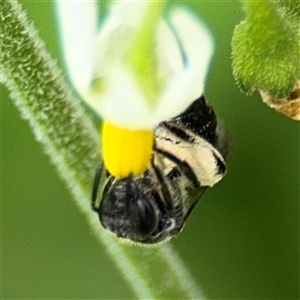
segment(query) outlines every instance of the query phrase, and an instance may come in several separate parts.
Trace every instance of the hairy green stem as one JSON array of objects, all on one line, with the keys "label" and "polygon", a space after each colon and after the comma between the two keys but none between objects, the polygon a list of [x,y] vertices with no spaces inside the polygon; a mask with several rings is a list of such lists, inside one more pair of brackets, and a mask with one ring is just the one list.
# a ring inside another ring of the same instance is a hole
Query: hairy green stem
[{"label": "hairy green stem", "polygon": [[10,91],[12,100],[23,116],[29,123],[37,139],[42,145],[61,177],[69,188],[77,205],[92,228],[96,236],[121,272],[138,298],[145,299],[203,299],[204,296],[187,269],[169,243],[155,247],[143,247],[119,243],[119,241],[101,228],[98,218],[92,211],[90,207],[90,190],[95,168],[100,161],[98,137],[97,131],[86,114],[82,109],[78,100],[72,95],[64,81],[59,70],[51,58],[47,53],[44,45],[37,35],[37,31],[29,21],[16,0],[1,0],[1,58],[0,62],[1,70],[1,79]]}]

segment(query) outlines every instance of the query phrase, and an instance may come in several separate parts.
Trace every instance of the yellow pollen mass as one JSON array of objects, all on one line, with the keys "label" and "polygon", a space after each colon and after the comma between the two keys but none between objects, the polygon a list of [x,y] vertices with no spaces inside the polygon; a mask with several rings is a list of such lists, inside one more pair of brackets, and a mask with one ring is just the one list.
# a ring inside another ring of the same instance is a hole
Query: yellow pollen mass
[{"label": "yellow pollen mass", "polygon": [[108,171],[114,176],[120,178],[126,177],[131,174],[138,175],[142,173],[147,169],[151,157],[153,142],[153,132],[148,130],[131,130],[121,127],[119,127],[112,123],[105,120],[102,126],[102,149],[104,164]]}]

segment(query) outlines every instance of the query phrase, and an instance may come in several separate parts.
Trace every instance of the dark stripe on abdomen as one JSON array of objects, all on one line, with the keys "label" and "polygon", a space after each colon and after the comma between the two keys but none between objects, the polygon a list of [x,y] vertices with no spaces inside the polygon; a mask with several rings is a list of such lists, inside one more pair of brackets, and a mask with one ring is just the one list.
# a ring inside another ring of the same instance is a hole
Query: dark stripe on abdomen
[{"label": "dark stripe on abdomen", "polygon": [[217,171],[218,169],[217,174],[224,174],[226,170],[226,166],[222,160],[219,157],[218,158],[214,152],[213,154],[216,161]]},{"label": "dark stripe on abdomen", "polygon": [[184,141],[189,143],[193,143],[195,140],[196,139],[184,130],[182,129],[178,126],[169,122],[163,122],[161,125],[170,132],[178,138]]},{"label": "dark stripe on abdomen", "polygon": [[187,178],[191,181],[195,188],[199,188],[201,185],[196,175],[190,165],[185,161],[181,160],[174,155],[166,151],[156,148],[153,150],[161,154],[166,158],[177,164],[180,169]]}]

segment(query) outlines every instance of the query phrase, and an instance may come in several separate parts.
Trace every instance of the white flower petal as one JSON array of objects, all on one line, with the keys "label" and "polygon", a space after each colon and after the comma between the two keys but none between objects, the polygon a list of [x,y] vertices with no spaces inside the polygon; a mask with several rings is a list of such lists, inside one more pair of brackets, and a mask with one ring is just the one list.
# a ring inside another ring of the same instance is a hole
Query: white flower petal
[{"label": "white flower petal", "polygon": [[[189,106],[191,102],[204,93],[205,80],[213,50],[213,43],[211,35],[204,25],[189,11],[180,8],[172,11],[170,15],[171,29],[169,24],[163,21],[159,24],[157,36],[158,45],[157,49],[158,53],[159,77],[165,82],[165,87],[159,96],[156,106],[149,106],[145,96],[128,68],[122,60],[123,54],[130,45],[132,34],[137,21],[132,22],[130,27],[127,23],[122,23],[121,19],[126,17],[119,13],[115,15],[111,14],[100,34],[98,55],[100,59],[97,69],[97,75],[105,80],[105,90],[104,94],[91,93],[88,98],[89,104],[105,118],[120,126],[135,129],[150,129],[163,120],[176,116]],[[144,8],[140,5],[141,13]]]},{"label": "white flower petal", "polygon": [[[87,103],[102,117],[120,126],[135,129],[151,129],[161,121],[175,116],[183,111],[189,104],[203,93],[206,75],[213,50],[213,43],[211,35],[204,25],[191,13],[183,8],[173,9],[170,13],[168,22],[162,20],[159,24],[157,35],[158,79],[162,80],[163,89],[158,97],[156,106],[148,104],[147,97],[138,84],[124,58],[126,52],[131,45],[136,31],[141,23],[149,5],[148,1],[136,2],[119,1],[114,4],[110,13],[103,22],[98,37],[96,31],[96,6],[94,1],[75,2],[62,0],[57,2],[58,14],[61,26],[63,44],[69,73],[72,81]],[[99,80],[101,89],[98,85],[91,86],[92,79]]]},{"label": "white flower petal", "polygon": [[110,8],[110,12],[106,17],[101,27],[97,38],[96,67],[96,77],[101,77],[108,73],[113,64],[121,64],[124,58],[124,54],[131,46],[133,38],[141,23],[149,5],[146,1],[136,2],[118,1],[120,2],[113,3]]},{"label": "white flower petal", "polygon": [[111,19],[116,19],[126,26],[134,28],[138,28],[138,27],[141,23],[144,17],[144,15],[149,7],[150,4],[146,1],[117,1],[111,5],[110,9],[110,13],[107,17]]},{"label": "white flower petal", "polygon": [[101,112],[101,116],[104,116],[106,120],[108,120],[121,127],[135,129],[153,129],[157,122],[152,118],[155,114],[155,107],[151,108],[145,98],[146,97],[142,90],[138,88],[136,80],[127,68],[121,65],[117,66],[113,66],[110,71],[109,75],[106,79],[105,91],[100,94],[96,92],[91,92],[87,97],[90,106],[97,112]]},{"label": "white flower petal", "polygon": [[59,28],[60,26],[61,41],[68,74],[72,83],[78,92],[84,97],[85,92],[90,86],[95,64],[96,37],[97,33],[97,5],[96,1],[89,1],[59,0],[55,2]]},{"label": "white flower petal", "polygon": [[183,62],[181,50],[178,44],[178,41],[171,28],[169,24],[163,19],[159,24],[158,28],[157,37],[157,47],[158,67],[159,77],[163,80],[172,76],[172,74],[180,72],[183,68]]},{"label": "white flower petal", "polygon": [[136,129],[152,129],[153,127],[151,108],[149,107],[144,94],[140,89],[136,88],[136,82],[134,78],[127,68],[117,68],[112,74],[109,84],[109,92],[105,98],[106,102],[103,106],[105,114],[108,120],[113,120],[115,124],[129,128]]},{"label": "white flower petal", "polygon": [[176,9],[171,12],[171,21],[175,29],[182,44],[187,57],[188,69],[195,73],[198,77],[200,84],[202,88],[199,88],[199,92],[195,96],[200,96],[203,92],[203,88],[211,59],[213,53],[214,47],[213,39],[212,35],[205,24],[198,18],[192,13],[187,10],[180,8],[182,9]]},{"label": "white flower petal", "polygon": [[[186,68],[181,71],[175,73],[172,79],[166,88],[159,102],[159,106],[157,109],[157,117],[161,120],[172,117],[180,113],[194,100],[204,93],[204,89],[205,81],[213,51],[213,40],[212,36],[204,24],[190,12],[182,8],[177,8],[172,11],[170,15],[170,19],[180,42],[183,48],[187,62]],[[168,53],[172,53],[170,49],[164,48],[162,49]]]}]

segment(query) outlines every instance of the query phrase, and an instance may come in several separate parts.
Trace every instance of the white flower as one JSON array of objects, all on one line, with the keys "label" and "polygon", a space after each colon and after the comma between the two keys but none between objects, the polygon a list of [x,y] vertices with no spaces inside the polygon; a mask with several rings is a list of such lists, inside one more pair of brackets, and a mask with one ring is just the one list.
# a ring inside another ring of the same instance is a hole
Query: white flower
[{"label": "white flower", "polygon": [[109,171],[117,177],[127,176],[131,173],[138,174],[145,170],[150,159],[152,148],[153,130],[157,124],[163,120],[173,117],[182,112],[194,100],[203,94],[206,76],[213,50],[213,42],[210,34],[201,21],[192,13],[181,6],[169,10],[165,18],[161,17],[161,2],[144,1],[140,2],[133,2],[119,1],[113,4],[110,13],[103,21],[98,31],[97,26],[97,9],[95,1],[86,1],[78,2],[61,0],[56,2],[64,55],[70,80],[79,94],[104,120],[102,139],[104,163]]}]

